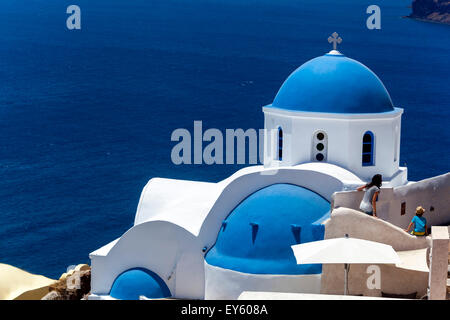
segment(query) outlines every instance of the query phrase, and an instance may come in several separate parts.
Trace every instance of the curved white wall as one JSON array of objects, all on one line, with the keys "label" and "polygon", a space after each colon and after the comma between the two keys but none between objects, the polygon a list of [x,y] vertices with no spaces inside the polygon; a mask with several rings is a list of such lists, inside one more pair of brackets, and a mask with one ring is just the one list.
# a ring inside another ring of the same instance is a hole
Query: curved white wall
[{"label": "curved white wall", "polygon": [[[350,183],[360,183],[357,177],[344,169],[328,164],[308,164],[290,168],[282,168],[278,170],[265,169],[261,166],[250,167],[239,171],[224,181],[214,184],[163,179],[152,179],[143,191],[135,220],[136,224],[119,239],[91,253],[92,267],[92,293],[99,295],[108,294],[112,284],[117,276],[124,271],[136,267],[146,268],[156,273],[165,281],[174,297],[180,298],[203,299],[205,294],[204,247],[208,249],[214,245],[223,220],[240,202],[253,193],[267,186],[277,183],[288,183],[301,186],[316,192],[330,201],[333,193],[344,188]],[[249,280],[248,287],[243,286],[243,290],[253,290],[253,282]],[[290,286],[284,286],[285,290],[290,290]]]},{"label": "curved white wall", "polygon": [[172,223],[161,221],[150,221],[133,227],[124,234],[111,248],[105,255],[95,254],[90,254],[92,270],[91,292],[98,295],[108,295],[115,278],[126,270],[137,267],[145,268],[154,272],[165,281],[173,296],[181,298],[202,299],[204,294],[203,252],[202,248],[196,238],[189,232]]},{"label": "curved white wall", "polygon": [[[319,194],[329,201],[331,201],[332,194],[338,190],[343,190],[346,185],[344,180],[337,173],[336,176],[309,169],[303,169],[299,166],[296,168],[280,168],[277,170],[266,170],[253,172],[239,176],[227,183],[222,192],[215,202],[204,221],[198,236],[203,245],[209,249],[214,245],[217,235],[220,230],[222,222],[237,205],[251,194],[267,186],[278,183],[285,183],[297,185],[311,190]],[[358,178],[347,172],[350,177]]]}]

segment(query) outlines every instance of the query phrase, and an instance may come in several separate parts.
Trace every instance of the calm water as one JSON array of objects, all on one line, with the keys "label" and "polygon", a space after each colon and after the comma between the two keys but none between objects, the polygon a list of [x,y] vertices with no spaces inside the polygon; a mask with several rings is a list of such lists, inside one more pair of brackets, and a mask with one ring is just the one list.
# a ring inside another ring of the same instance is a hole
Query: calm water
[{"label": "calm water", "polygon": [[[0,261],[51,277],[58,277],[69,265],[89,261],[88,253],[118,237],[132,225],[141,190],[149,179],[155,176],[212,181],[218,181],[233,173],[240,166],[174,166],[170,159],[172,131],[177,128],[192,129],[194,120],[202,120],[204,128],[260,128],[263,124],[262,106],[271,102],[284,79],[299,65],[330,50],[326,39],[335,30],[343,37],[341,52],[364,63],[377,73],[389,90],[395,105],[405,108],[402,131],[401,163],[408,163],[410,181],[449,172],[449,142],[450,94],[449,85],[450,27],[400,18],[409,13],[409,1],[378,1],[382,11],[382,30],[370,31],[365,26],[365,10],[372,1],[350,0],[251,0],[162,0],[106,1],[78,0],[73,2],[54,0],[2,0],[0,6]],[[65,26],[67,5],[77,3],[82,9],[82,31],[68,31]]]}]

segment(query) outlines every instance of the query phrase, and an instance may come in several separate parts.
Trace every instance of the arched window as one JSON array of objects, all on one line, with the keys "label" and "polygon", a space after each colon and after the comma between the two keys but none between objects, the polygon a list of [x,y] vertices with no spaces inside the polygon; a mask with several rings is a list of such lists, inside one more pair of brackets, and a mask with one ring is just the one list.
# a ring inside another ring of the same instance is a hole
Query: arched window
[{"label": "arched window", "polygon": [[362,152],[362,166],[373,166],[374,164],[374,136],[372,132],[370,131],[366,131],[363,137]]},{"label": "arched window", "polygon": [[283,151],[283,131],[281,127],[278,127],[278,160],[281,161],[282,161]]}]

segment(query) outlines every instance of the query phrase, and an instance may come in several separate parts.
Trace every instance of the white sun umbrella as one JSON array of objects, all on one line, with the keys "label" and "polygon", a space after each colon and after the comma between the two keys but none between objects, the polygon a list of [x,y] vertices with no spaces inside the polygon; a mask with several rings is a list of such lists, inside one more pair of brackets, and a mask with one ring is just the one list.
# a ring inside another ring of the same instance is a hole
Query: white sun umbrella
[{"label": "white sun umbrella", "polygon": [[348,271],[349,264],[396,264],[400,263],[399,257],[392,247],[392,246],[376,242],[353,238],[349,238],[347,234],[344,238],[336,238],[306,243],[291,246],[296,258],[297,264],[338,264],[343,263],[345,270],[345,283],[344,294],[347,295]]}]

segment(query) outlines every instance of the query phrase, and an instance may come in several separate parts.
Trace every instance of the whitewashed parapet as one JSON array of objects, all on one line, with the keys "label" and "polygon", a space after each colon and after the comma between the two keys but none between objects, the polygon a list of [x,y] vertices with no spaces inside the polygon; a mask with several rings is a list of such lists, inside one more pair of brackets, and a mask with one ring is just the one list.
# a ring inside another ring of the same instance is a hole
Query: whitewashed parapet
[{"label": "whitewashed parapet", "polygon": [[[442,175],[416,182],[412,182],[406,185],[392,188],[382,188],[379,197],[377,204],[377,213],[380,218],[396,225],[402,228],[406,228],[415,214],[415,208],[420,205],[426,209],[424,216],[427,220],[427,226],[448,224],[450,220],[450,172]],[[344,191],[333,194],[333,202],[334,208],[343,207],[350,208],[358,210],[362,198],[364,193],[356,191]]]}]

